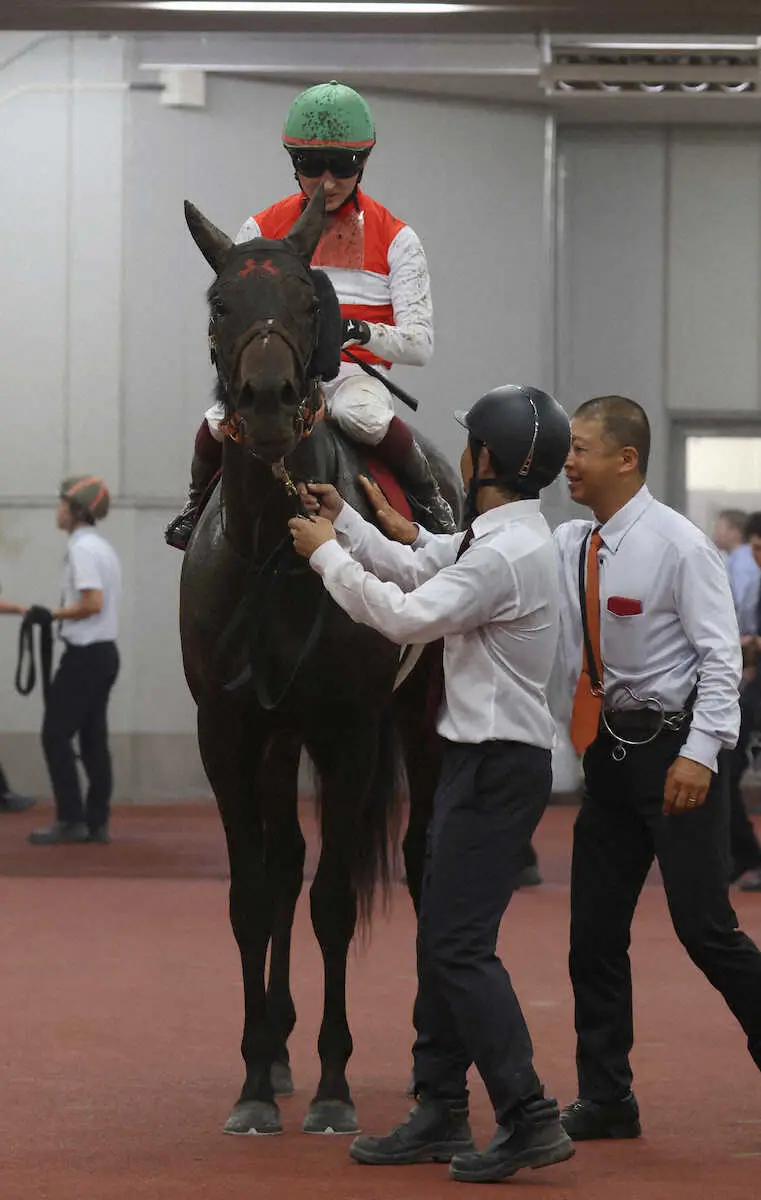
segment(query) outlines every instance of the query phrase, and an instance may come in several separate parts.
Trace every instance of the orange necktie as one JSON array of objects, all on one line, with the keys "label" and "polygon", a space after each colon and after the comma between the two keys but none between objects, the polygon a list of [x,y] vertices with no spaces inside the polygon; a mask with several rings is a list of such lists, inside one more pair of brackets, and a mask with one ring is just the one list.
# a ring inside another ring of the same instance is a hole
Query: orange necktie
[{"label": "orange necktie", "polygon": [[[570,734],[572,743],[578,754],[583,754],[596,737],[601,713],[602,697],[594,692],[587,652],[585,644],[583,667],[578,681],[574,698]],[[585,606],[589,640],[597,671],[602,678],[602,662],[600,642],[599,575],[598,553],[602,542],[599,532],[595,529],[590,538],[586,564]]]}]

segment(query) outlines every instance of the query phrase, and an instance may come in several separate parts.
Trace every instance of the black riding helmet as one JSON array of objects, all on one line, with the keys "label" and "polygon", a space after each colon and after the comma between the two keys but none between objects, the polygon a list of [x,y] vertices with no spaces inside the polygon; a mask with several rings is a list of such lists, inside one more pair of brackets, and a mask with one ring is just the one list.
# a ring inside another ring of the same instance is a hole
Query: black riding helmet
[{"label": "black riding helmet", "polygon": [[457,411],[454,416],[468,432],[476,470],[478,453],[481,445],[486,445],[491,454],[497,476],[495,480],[475,480],[475,487],[495,485],[528,497],[536,497],[540,490],[553,482],[563,468],[570,447],[570,424],[566,412],[552,396],[534,387],[514,385],[507,385],[490,390],[467,411]]}]

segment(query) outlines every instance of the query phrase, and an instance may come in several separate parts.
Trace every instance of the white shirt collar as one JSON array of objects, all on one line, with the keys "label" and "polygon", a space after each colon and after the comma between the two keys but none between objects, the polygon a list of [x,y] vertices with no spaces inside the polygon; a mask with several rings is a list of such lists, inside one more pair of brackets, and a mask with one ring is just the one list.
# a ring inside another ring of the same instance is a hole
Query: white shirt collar
[{"label": "white shirt collar", "polygon": [[79,540],[84,536],[93,532],[94,527],[89,525],[78,525],[68,536],[68,543],[69,545]]},{"label": "white shirt collar", "polygon": [[653,501],[653,497],[644,483],[636,494],[605,523],[599,529],[601,538],[606,548],[615,554],[624,537],[642,516]]},{"label": "white shirt collar", "polygon": [[540,512],[540,502],[537,498],[527,500],[507,502],[478,515],[472,523],[474,537],[480,537],[487,533],[496,531],[501,528],[508,522],[522,519]]}]

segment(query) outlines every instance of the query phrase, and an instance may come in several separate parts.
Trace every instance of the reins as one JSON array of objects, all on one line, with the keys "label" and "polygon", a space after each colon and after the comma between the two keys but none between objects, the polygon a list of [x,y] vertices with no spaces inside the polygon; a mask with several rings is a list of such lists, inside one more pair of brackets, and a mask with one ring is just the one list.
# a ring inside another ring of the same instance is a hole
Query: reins
[{"label": "reins", "polygon": [[226,686],[225,691],[236,691],[250,684],[261,707],[268,711],[276,710],[286,698],[298,674],[309,658],[323,630],[329,594],[321,587],[316,614],[307,637],[285,682],[279,690],[272,691],[263,668],[263,656],[267,649],[271,617],[279,611],[275,580],[288,571],[288,561],[298,565],[302,573],[308,573],[309,568],[296,557],[289,533],[277,545],[261,566],[257,568],[251,565],[242,596],[218,643],[218,652],[223,659],[234,646],[237,637],[242,630],[247,630],[247,670],[244,675]]}]

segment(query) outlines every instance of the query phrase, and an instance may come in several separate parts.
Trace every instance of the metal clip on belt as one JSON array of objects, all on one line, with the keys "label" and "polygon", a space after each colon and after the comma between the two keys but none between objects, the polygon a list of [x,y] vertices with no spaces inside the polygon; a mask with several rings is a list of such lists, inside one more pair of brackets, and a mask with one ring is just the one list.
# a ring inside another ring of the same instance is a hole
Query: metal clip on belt
[{"label": "metal clip on belt", "polygon": [[[601,708],[601,724],[615,743],[611,753],[614,761],[621,762],[626,758],[628,746],[644,746],[653,742],[665,730],[675,732],[680,729],[688,715],[688,710],[673,712],[667,712],[660,700],[655,697],[640,697],[627,685],[621,685],[622,690],[636,703],[643,705],[641,709],[634,710]],[[609,716],[619,717],[624,723],[628,721],[631,727],[639,723],[644,730],[653,722],[649,736],[641,738],[628,738],[615,731],[609,723]]]}]

